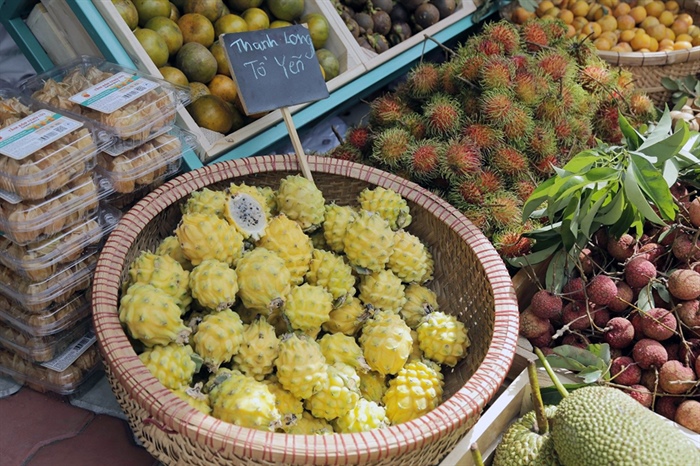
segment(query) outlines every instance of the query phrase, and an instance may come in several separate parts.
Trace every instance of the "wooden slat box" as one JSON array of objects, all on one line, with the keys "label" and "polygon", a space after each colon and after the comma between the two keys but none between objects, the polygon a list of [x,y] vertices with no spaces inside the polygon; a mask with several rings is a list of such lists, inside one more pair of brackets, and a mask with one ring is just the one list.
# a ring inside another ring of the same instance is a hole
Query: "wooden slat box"
[{"label": "wooden slat box", "polygon": [[[276,110],[227,135],[200,128],[185,109],[179,109],[178,114],[178,125],[194,133],[202,147],[199,157],[205,163],[228,150],[252,137],[282,120],[281,112]],[[333,19],[329,19],[330,28],[329,36],[325,47],[338,57],[340,64],[340,75],[326,83],[330,93],[354,79],[365,71],[358,53],[359,47],[346,27],[339,27]],[[110,0],[95,0],[95,5],[139,71],[145,72],[158,77],[163,77],[159,71],[123,20]],[[303,14],[319,12],[327,14],[322,6],[324,0],[305,0],[305,9]],[[289,107],[291,113],[303,108],[306,104]]]}]

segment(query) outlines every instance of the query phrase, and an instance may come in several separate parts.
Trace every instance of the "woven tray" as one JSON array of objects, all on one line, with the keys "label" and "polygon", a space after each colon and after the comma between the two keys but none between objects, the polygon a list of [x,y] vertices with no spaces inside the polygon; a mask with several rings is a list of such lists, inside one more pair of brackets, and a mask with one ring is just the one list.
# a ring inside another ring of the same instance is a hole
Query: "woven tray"
[{"label": "woven tray", "polygon": [[166,464],[209,465],[348,464],[399,465],[426,465],[438,463],[476,421],[487,402],[495,395],[513,360],[518,333],[519,315],[513,285],[502,261],[486,237],[458,211],[437,196],[406,180],[370,167],[336,159],[312,156],[307,158],[316,184],[324,194],[327,202],[354,205],[357,194],[366,187],[380,186],[394,189],[408,200],[414,220],[408,230],[426,242],[435,259],[435,278],[431,287],[437,294],[441,309],[459,316],[469,329],[471,344],[468,356],[445,377],[445,401],[435,410],[411,422],[359,434],[336,434],[324,436],[287,435],[244,428],[205,415],[186,404],[159,383],[137,357],[118,320],[119,289],[128,267],[140,250],[154,247],[173,231],[180,217],[180,205],[190,193],[205,186],[215,189],[227,187],[232,180],[276,188],[284,176],[300,173],[294,155],[253,157],[215,164],[182,175],[161,186],[135,205],[123,218],[109,238],[101,254],[94,277],[92,300],[95,329],[111,386],[127,416],[132,429],[151,454]]},{"label": "woven tray", "polygon": [[[662,77],[678,78],[690,75],[698,75],[700,71],[700,46],[695,46],[690,49],[666,52],[624,52],[598,51],[599,56],[608,63],[615,66],[620,66],[633,74],[636,88],[645,91],[656,105],[662,107],[666,103],[670,103],[672,92],[665,89],[661,83]],[[696,25],[700,24],[700,0],[678,0],[680,11],[691,15]]]}]

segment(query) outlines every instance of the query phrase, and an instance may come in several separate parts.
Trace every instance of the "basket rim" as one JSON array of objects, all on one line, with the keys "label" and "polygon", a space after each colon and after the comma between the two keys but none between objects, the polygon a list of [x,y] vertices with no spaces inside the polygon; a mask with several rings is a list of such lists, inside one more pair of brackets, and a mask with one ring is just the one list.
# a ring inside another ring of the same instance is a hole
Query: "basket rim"
[{"label": "basket rim", "polygon": [[685,49],[670,51],[642,52],[627,52],[597,51],[598,55],[607,62],[617,65],[636,66],[661,66],[679,64],[700,60],[700,46],[695,46],[689,49]]},{"label": "basket rim", "polygon": [[141,362],[132,347],[119,321],[117,300],[126,253],[140,231],[162,210],[196,190],[214,183],[250,174],[272,171],[301,171],[295,154],[249,157],[216,163],[180,175],[150,193],[125,214],[105,243],[94,273],[92,292],[93,321],[99,347],[116,381],[154,418],[150,421],[166,432],[177,432],[193,440],[216,448],[258,458],[279,461],[280,457],[290,462],[313,458],[336,464],[340,458],[350,461],[383,458],[425,446],[442,435],[455,430],[473,416],[478,416],[503,382],[514,358],[519,328],[519,311],[515,291],[509,274],[495,248],[479,229],[454,207],[437,195],[403,178],[359,163],[319,156],[306,156],[312,172],[345,176],[396,190],[399,194],[432,212],[468,243],[483,266],[494,297],[495,309],[493,336],[485,357],[473,375],[455,394],[429,413],[406,423],[361,433],[305,436],[262,431],[234,425],[204,414],[190,406],[162,385]]}]

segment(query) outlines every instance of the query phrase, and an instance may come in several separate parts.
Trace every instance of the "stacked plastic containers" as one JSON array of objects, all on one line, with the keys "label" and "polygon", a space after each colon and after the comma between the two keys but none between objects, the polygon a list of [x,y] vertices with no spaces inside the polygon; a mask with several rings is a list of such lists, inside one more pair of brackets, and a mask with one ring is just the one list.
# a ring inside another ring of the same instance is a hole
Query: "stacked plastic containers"
[{"label": "stacked plastic containers", "polygon": [[20,90],[0,89],[0,271],[0,373],[38,390],[69,395],[99,377],[100,363],[91,323],[89,294],[93,273],[102,243],[120,219],[121,211],[158,184],[179,170],[184,144],[195,144],[189,135],[174,127],[177,108],[188,103],[189,93],[166,82],[137,73],[95,58],[82,58],[39,75],[21,84]]},{"label": "stacked plastic containers", "polygon": [[188,88],[174,85],[163,80],[93,57],[82,57],[74,61],[41,74],[21,84],[24,93],[56,110],[91,120],[98,129],[98,137],[109,140],[109,144],[101,150],[96,159],[96,171],[109,182],[113,191],[105,200],[109,204],[124,211],[168,178],[176,174],[180,169],[183,151],[197,147],[195,136],[175,126],[178,107],[189,104],[190,93]]}]

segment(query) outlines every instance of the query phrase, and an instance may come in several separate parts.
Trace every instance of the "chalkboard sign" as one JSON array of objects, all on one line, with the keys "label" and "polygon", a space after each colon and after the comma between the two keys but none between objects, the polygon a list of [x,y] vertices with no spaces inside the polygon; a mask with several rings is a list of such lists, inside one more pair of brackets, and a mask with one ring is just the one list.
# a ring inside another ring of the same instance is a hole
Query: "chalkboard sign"
[{"label": "chalkboard sign", "polygon": [[253,114],[327,98],[329,94],[307,28],[301,25],[220,35],[220,41],[225,49],[232,75],[237,87],[246,114]]}]

